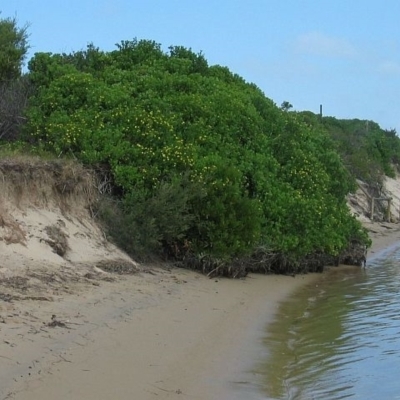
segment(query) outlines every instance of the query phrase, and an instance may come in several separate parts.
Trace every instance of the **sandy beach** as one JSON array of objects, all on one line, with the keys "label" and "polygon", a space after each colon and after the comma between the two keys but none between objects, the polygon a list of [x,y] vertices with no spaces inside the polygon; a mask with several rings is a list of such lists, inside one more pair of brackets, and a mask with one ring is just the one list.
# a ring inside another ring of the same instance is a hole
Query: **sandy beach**
[{"label": "sandy beach", "polygon": [[[110,281],[94,281],[92,285],[83,283],[71,293],[66,293],[50,301],[31,300],[2,302],[0,310],[1,321],[0,366],[0,398],[21,400],[50,399],[176,399],[180,398],[207,399],[229,399],[252,398],[240,391],[243,383],[251,381],[252,367],[264,350],[260,344],[266,324],[272,320],[280,302],[295,291],[318,281],[320,274],[301,275],[296,277],[252,275],[242,280],[210,279],[191,270],[154,268]],[[397,223],[387,228],[375,223],[374,245],[369,254],[374,254],[395,243],[400,237]]]},{"label": "sandy beach", "polygon": [[[196,272],[162,265],[139,265],[110,243],[90,216],[90,192],[78,188],[66,198],[64,194],[57,196],[47,165],[29,163],[24,167],[44,178],[39,186],[35,180],[26,181],[22,192],[4,175],[0,181],[0,381],[0,400],[109,399],[172,399],[225,400],[258,399],[257,380],[254,371],[255,364],[266,355],[262,342],[267,324],[272,321],[281,302],[296,291],[318,282],[322,274],[290,276],[249,275],[244,279],[210,279]],[[400,240],[399,223],[373,223],[363,219],[374,241],[369,258]],[[400,183],[392,180],[395,208],[400,209]],[[361,197],[352,200],[358,210],[362,206]],[[74,177],[82,173],[72,171]]]},{"label": "sandy beach", "polygon": [[[181,398],[182,394],[198,399],[229,399],[237,391],[251,369],[251,361],[255,360],[260,349],[258,345],[266,323],[272,318],[279,302],[296,289],[318,277],[313,275],[292,277],[274,276],[250,276],[243,280],[209,279],[194,272],[174,269],[169,271],[154,268],[151,274],[140,274],[112,282],[103,283],[101,287],[86,288],[80,293],[67,296],[54,302],[29,301],[9,304],[6,312],[0,312],[6,321],[1,326],[2,340],[0,358],[1,367],[0,384],[1,398],[26,399],[140,399]],[[51,321],[59,321],[59,325],[51,326]]]}]

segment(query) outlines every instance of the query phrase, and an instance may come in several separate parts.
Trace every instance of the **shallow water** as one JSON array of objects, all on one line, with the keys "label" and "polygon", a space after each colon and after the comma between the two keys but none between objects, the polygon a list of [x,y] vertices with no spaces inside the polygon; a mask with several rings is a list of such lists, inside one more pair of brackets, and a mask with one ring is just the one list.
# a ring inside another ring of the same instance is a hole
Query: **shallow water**
[{"label": "shallow water", "polygon": [[323,274],[320,281],[297,293],[281,305],[275,322],[269,326],[264,342],[268,352],[266,359],[257,366],[255,373],[260,379],[260,399],[381,399],[400,399],[400,250],[394,247],[369,260],[366,269],[355,267],[340,267]]}]

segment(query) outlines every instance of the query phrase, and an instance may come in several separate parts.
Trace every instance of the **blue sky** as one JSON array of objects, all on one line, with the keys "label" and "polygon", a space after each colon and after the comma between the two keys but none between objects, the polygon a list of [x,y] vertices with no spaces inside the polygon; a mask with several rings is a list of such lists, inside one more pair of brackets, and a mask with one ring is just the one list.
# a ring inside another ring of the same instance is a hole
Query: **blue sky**
[{"label": "blue sky", "polygon": [[165,50],[171,45],[181,45],[203,53],[210,64],[221,64],[259,87],[278,105],[288,100],[296,110],[309,110],[319,113],[319,105],[323,104],[323,114],[342,118],[356,118],[376,121],[385,129],[395,128],[400,134],[400,0],[392,0],[227,0],[0,0],[1,17],[16,17],[20,26],[30,22],[30,56],[41,51],[57,53],[81,50],[90,42],[106,51],[114,49],[117,42],[134,38],[154,40],[162,45]]}]

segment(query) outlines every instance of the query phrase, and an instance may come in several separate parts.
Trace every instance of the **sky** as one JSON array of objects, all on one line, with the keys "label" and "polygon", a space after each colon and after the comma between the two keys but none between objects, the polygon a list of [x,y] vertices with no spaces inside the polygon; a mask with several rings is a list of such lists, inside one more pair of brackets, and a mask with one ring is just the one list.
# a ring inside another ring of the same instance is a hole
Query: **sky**
[{"label": "sky", "polygon": [[400,135],[400,0],[178,0],[0,0],[0,18],[16,17],[19,27],[29,23],[29,41],[31,48],[27,59],[37,52],[67,53],[84,49],[90,42],[104,51],[113,51],[122,40],[143,39],[156,41],[167,52],[169,46],[183,46],[204,54],[210,65],[222,65],[256,85],[279,106],[284,101],[290,102],[296,111],[308,110],[318,113],[322,104],[323,114],[340,118],[357,118],[375,121],[384,129],[396,129]]}]

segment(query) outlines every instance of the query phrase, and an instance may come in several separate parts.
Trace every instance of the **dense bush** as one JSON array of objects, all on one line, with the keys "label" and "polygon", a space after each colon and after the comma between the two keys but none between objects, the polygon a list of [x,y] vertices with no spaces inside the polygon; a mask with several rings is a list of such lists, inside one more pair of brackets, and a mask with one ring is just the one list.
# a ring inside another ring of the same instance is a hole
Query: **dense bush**
[{"label": "dense bush", "polygon": [[28,41],[28,24],[23,27],[19,27],[16,18],[5,18],[0,20],[0,83],[12,81],[18,79],[21,75],[22,66],[29,48]]},{"label": "dense bush", "polygon": [[28,36],[26,24],[23,28],[18,27],[16,18],[7,18],[5,19],[0,19],[0,140],[5,140],[9,141],[18,139],[21,128],[25,122],[24,113],[28,97],[30,93],[30,87],[29,82],[25,78],[21,76],[22,67],[29,47],[27,42]]},{"label": "dense bush", "polygon": [[26,77],[22,77],[12,81],[7,81],[0,83],[0,140],[7,141],[14,141],[20,139],[22,127],[25,125],[26,119],[24,115],[31,89],[30,83]]},{"label": "dense bush", "polygon": [[400,167],[400,140],[394,129],[390,130],[384,130],[376,122],[356,119],[343,120],[332,117],[324,117],[321,119],[316,115],[310,112],[303,112],[298,115],[303,120],[314,127],[318,126],[320,130],[325,130],[334,142],[336,148],[350,173],[356,178],[360,179],[372,185],[380,184],[384,176],[395,177],[395,168]]},{"label": "dense bush", "polygon": [[91,45],[85,51],[69,54],[37,53],[29,63],[29,77],[36,90],[28,109],[29,124],[25,138],[40,148],[61,155],[73,155],[89,165],[107,165],[120,195],[119,207],[104,207],[101,212],[105,219],[119,221],[110,229],[131,253],[143,253],[147,249],[179,256],[202,253],[225,260],[252,253],[260,246],[285,255],[294,264],[303,257],[316,253],[337,254],[354,238],[365,242],[366,238],[360,224],[351,217],[345,203],[345,196],[353,187],[352,180],[338,155],[330,137],[318,126],[310,126],[297,114],[281,110],[256,87],[221,66],[209,66],[203,55],[181,47],[172,47],[165,53],[154,41],[123,41],[115,51],[105,53]]},{"label": "dense bush", "polygon": [[192,224],[194,216],[190,211],[190,200],[202,197],[201,188],[184,179],[182,181],[162,182],[156,190],[148,193],[142,189],[131,190],[122,201],[111,197],[103,197],[98,204],[97,212],[100,218],[106,225],[109,234],[116,243],[139,259],[144,260],[158,254],[167,257],[178,257],[185,246],[186,240],[186,233]]}]

